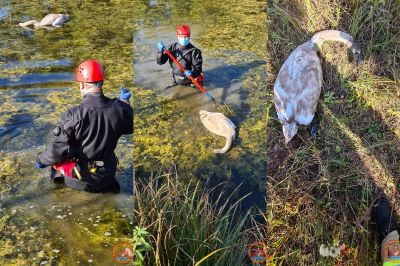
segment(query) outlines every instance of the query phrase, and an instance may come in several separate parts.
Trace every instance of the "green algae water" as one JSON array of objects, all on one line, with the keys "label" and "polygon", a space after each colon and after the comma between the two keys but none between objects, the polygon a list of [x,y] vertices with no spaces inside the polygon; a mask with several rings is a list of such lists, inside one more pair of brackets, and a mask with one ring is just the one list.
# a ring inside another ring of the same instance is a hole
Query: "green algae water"
[{"label": "green algae water", "polygon": [[[177,169],[178,175],[187,180],[191,178],[199,178],[212,187],[224,182],[226,191],[232,192],[240,185],[236,199],[249,193],[242,206],[244,211],[254,206],[265,209],[265,192],[266,168],[265,147],[267,114],[271,104],[267,102],[266,65],[266,24],[265,3],[261,1],[189,1],[182,2],[170,1],[151,1],[139,7],[142,11],[136,21],[134,40],[134,81],[135,91],[134,156],[135,176],[138,180],[164,169]],[[166,89],[170,82],[171,70],[168,63],[162,66],[156,65],[157,42],[162,40],[166,46],[177,41],[175,33],[177,26],[183,22],[191,27],[191,42],[202,51],[203,60],[204,88],[217,99],[221,99],[235,111],[230,118],[236,126],[236,138],[231,149],[225,154],[214,154],[212,149],[224,147],[225,138],[217,136],[206,130],[200,121],[199,110],[217,111],[212,103],[196,88],[180,86]]]},{"label": "green algae water", "polygon": [[[110,97],[118,97],[120,85],[129,85],[132,81],[132,11],[135,4],[116,1],[9,1],[5,0],[0,2],[0,117],[0,265],[113,265],[112,253],[115,243],[130,241],[133,224],[132,219],[133,200],[132,193],[132,144],[131,135],[121,138],[116,153],[120,162],[117,174],[117,178],[122,190],[121,194],[93,194],[75,191],[66,187],[57,187],[49,182],[49,169],[36,170],[34,164],[36,154],[44,149],[51,137],[51,132],[59,116],[70,106],[79,104],[80,96],[77,84],[73,82],[75,69],[79,62],[89,59],[97,59],[105,66],[107,79],[104,85],[106,95]],[[18,23],[33,19],[39,20],[48,13],[62,13],[71,15],[70,20],[62,28],[30,30],[19,27]]]}]

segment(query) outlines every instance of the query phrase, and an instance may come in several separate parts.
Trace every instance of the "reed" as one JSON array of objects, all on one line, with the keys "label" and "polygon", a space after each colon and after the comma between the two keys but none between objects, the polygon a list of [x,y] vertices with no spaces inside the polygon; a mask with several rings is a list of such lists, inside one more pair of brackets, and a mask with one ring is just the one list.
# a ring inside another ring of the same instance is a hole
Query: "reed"
[{"label": "reed", "polygon": [[238,218],[237,211],[242,198],[232,203],[228,200],[234,193],[227,194],[222,191],[216,195],[214,189],[203,188],[200,182],[192,179],[187,182],[181,181],[175,170],[175,172],[159,173],[144,180],[135,180],[135,217],[137,226],[149,232],[145,241],[151,245],[151,251],[142,252],[144,265],[243,265],[246,255],[246,247],[251,239],[255,239],[259,234],[256,229],[246,226],[253,220],[249,210]]}]

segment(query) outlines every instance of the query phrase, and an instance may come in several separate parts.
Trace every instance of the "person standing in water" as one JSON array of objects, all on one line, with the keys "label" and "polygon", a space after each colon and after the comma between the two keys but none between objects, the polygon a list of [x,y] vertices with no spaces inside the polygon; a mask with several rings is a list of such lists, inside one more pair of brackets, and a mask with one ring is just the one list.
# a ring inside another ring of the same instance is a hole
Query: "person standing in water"
[{"label": "person standing in water", "polygon": [[[192,81],[188,78],[190,75],[194,78],[201,84],[203,80],[202,67],[202,56],[200,50],[190,43],[190,36],[191,34],[189,26],[183,24],[178,26],[176,33],[178,40],[179,41],[172,44],[166,48],[162,42],[158,42],[157,64],[162,65],[169,61],[172,71],[171,86],[180,85],[192,85]],[[186,70],[184,73],[164,52],[164,48],[165,49],[169,50],[172,54],[182,65]]]},{"label": "person standing in water", "polygon": [[[54,183],[62,183],[74,189],[91,192],[111,192],[118,193],[121,189],[115,178],[118,160],[114,152],[119,138],[123,135],[133,133],[133,109],[129,104],[130,94],[129,89],[121,88],[120,99],[111,99],[105,96],[102,88],[105,75],[102,65],[97,60],[88,60],[81,63],[76,70],[76,80],[79,84],[80,92],[83,100],[80,105],[69,108],[63,115],[52,132],[53,136],[46,150],[38,154],[36,160],[36,168],[43,168],[52,165],[50,176]],[[74,169],[77,175],[66,174],[67,170],[56,166],[67,162],[74,163]]]}]

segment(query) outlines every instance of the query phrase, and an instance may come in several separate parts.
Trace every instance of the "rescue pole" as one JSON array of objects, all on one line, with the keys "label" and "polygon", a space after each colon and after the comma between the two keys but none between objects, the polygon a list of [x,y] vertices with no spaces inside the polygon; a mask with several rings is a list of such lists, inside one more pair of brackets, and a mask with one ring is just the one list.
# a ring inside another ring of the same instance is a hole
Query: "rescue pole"
[{"label": "rescue pole", "polygon": [[[226,115],[229,116],[233,115],[233,110],[221,100],[216,100],[210,93],[206,91],[196,79],[191,75],[188,77],[204,95],[209,99],[215,104],[216,109],[222,112]],[[180,68],[182,72],[186,72],[186,70],[172,54],[169,50],[166,49],[164,45],[163,44],[164,51],[175,64]]]}]

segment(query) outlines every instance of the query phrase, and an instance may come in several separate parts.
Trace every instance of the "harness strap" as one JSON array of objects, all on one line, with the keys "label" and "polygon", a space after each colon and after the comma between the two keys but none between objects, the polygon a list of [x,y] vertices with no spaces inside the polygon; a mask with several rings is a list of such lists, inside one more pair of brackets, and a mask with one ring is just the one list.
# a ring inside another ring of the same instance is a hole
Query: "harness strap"
[{"label": "harness strap", "polygon": [[179,59],[176,60],[179,61],[184,58],[187,54],[194,50],[198,50],[196,49],[198,48],[194,47],[188,50],[183,54],[182,55]]}]

